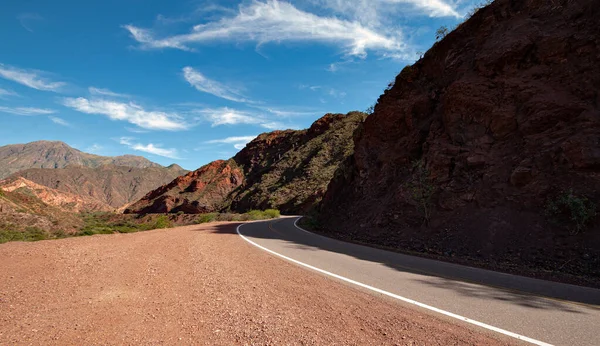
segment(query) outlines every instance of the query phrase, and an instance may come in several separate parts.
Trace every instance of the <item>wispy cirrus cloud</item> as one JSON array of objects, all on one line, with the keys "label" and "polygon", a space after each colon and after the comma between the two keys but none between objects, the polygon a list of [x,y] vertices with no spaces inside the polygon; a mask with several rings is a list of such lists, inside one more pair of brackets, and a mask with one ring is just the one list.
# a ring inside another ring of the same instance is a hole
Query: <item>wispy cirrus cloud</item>
[{"label": "wispy cirrus cloud", "polygon": [[[458,13],[456,8],[454,4],[446,1],[440,0],[380,0],[383,4],[387,4],[400,5],[405,4],[413,7],[417,11],[426,15],[430,17],[452,17],[459,18],[463,16]],[[366,0],[362,0],[363,2]]]},{"label": "wispy cirrus cloud", "polygon": [[335,17],[322,17],[299,9],[287,2],[282,2],[275,0],[268,0],[264,2],[255,1],[247,5],[241,5],[236,15],[207,23],[194,26],[189,33],[158,38],[151,30],[129,25],[123,26],[139,44],[142,48],[149,49],[172,48],[184,50],[192,50],[192,45],[215,41],[254,42],[260,45],[287,41],[294,42],[318,42],[339,46],[347,55],[363,57],[367,55],[367,50],[380,51],[404,51],[405,45],[402,41],[400,30],[396,30],[394,34],[384,34],[353,21],[342,20]]},{"label": "wispy cirrus cloud", "polygon": [[30,107],[8,107],[0,106],[0,112],[17,115],[29,116],[42,115],[46,115],[56,113],[56,111],[51,109],[47,109]]},{"label": "wispy cirrus cloud", "polygon": [[112,91],[108,89],[99,88],[93,87],[89,87],[88,90],[90,94],[98,96],[106,96],[120,98],[128,98],[131,96],[130,95],[118,93]]},{"label": "wispy cirrus cloud", "polygon": [[337,99],[341,99],[346,97],[347,93],[343,91],[338,90],[334,88],[329,87],[317,86],[313,86],[302,84],[301,84],[297,87],[301,90],[309,90],[315,92],[319,92],[323,94]]},{"label": "wispy cirrus cloud", "polygon": [[191,126],[179,114],[160,111],[147,111],[143,107],[132,102],[126,103],[102,99],[89,99],[80,97],[78,98],[66,98],[62,100],[62,104],[67,107],[74,109],[82,113],[104,115],[113,120],[126,121],[144,129],[153,130],[178,131],[187,129]]},{"label": "wispy cirrus cloud", "polygon": [[137,143],[133,137],[122,137],[118,140],[120,144],[125,145],[134,150],[144,152],[151,154],[179,160],[180,158],[177,149],[173,148],[162,148],[162,146],[158,144],[151,143],[145,144]]},{"label": "wispy cirrus cloud", "polygon": [[53,116],[49,116],[49,119],[56,124],[67,127],[71,127],[72,126],[70,123],[63,119],[58,117]]},{"label": "wispy cirrus cloud", "polygon": [[33,28],[36,23],[43,20],[44,18],[38,14],[36,13],[23,13],[19,15],[18,14],[17,19],[23,28],[32,33],[34,32]]},{"label": "wispy cirrus cloud", "polygon": [[240,91],[230,86],[228,86],[219,82],[208,78],[200,72],[191,67],[183,67],[183,76],[188,83],[199,91],[211,94],[218,97],[235,102],[250,103],[255,103],[244,96]]},{"label": "wispy cirrus cloud", "polygon": [[265,107],[261,106],[256,108],[263,110],[272,114],[278,117],[285,117],[308,116],[321,115],[325,113],[320,110],[311,109],[303,108],[299,108],[291,106],[286,108]]},{"label": "wispy cirrus cloud", "polygon": [[234,137],[229,137],[221,139],[218,139],[206,141],[203,143],[210,144],[233,144],[234,148],[238,150],[239,150],[243,149],[246,145],[248,143],[257,137],[258,136],[232,136]]},{"label": "wispy cirrus cloud", "polygon": [[351,20],[355,20],[369,28],[382,28],[387,26],[394,25],[394,15],[401,13],[405,16],[452,17],[457,18],[463,17],[458,12],[455,1],[433,0],[306,0],[307,2],[329,10],[337,16]]},{"label": "wispy cirrus cloud", "polygon": [[13,81],[37,90],[58,92],[67,85],[63,82],[54,82],[43,76],[48,73],[42,71],[21,69],[3,64],[0,63],[0,77]]},{"label": "wispy cirrus cloud", "polygon": [[194,110],[194,113],[201,115],[203,119],[211,123],[211,126],[229,125],[250,124],[260,124],[265,121],[263,117],[251,113],[246,111],[242,111],[225,107],[221,108],[211,109],[200,109]]},{"label": "wispy cirrus cloud", "polygon": [[94,143],[94,144],[86,148],[85,151],[89,153],[98,153],[102,151],[103,148],[104,147],[96,143]]},{"label": "wispy cirrus cloud", "polygon": [[292,128],[296,126],[288,125],[281,122],[272,120],[263,113],[252,112],[223,107],[224,108],[208,109],[197,109],[192,112],[200,117],[198,120],[208,121],[211,125],[213,127],[224,125],[254,125],[273,130],[278,129]]},{"label": "wispy cirrus cloud", "polygon": [[11,90],[0,88],[0,98],[3,98],[13,96],[19,96],[19,94]]}]

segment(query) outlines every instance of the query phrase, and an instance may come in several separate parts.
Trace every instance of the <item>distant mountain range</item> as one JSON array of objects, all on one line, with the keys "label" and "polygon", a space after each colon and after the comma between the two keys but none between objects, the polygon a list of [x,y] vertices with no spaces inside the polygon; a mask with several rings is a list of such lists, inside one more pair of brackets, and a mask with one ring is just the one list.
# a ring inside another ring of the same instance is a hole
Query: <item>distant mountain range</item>
[{"label": "distant mountain range", "polygon": [[[116,210],[122,208],[144,196],[147,192],[173,180],[174,178],[189,172],[175,164],[168,167],[164,167],[139,156],[128,155],[113,157],[106,157],[85,153],[73,148],[62,142],[38,141],[33,143],[9,145],[0,147],[0,179],[9,178],[0,182],[0,188],[4,189],[18,181],[27,181],[30,189],[39,198],[48,204],[63,208],[66,204],[58,201],[72,200],[75,195],[82,199],[79,203],[76,211],[100,210]],[[61,192],[65,194],[59,198],[44,199],[44,196],[55,195]],[[50,193],[31,184],[38,184],[54,190]]]},{"label": "distant mountain range", "polygon": [[141,156],[126,155],[113,157],[102,156],[86,153],[71,147],[65,143],[58,141],[37,141],[32,143],[8,145],[0,147],[0,179],[6,178],[12,174],[26,169],[35,168],[55,169],[70,166],[78,166],[94,168],[104,165],[112,165],[138,168],[157,167],[164,167]]}]

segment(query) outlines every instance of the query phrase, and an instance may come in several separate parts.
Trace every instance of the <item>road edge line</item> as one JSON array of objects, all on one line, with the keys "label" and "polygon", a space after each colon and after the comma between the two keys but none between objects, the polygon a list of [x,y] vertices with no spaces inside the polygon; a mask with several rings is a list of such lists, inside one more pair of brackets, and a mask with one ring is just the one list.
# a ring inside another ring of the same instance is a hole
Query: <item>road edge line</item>
[{"label": "road edge line", "polygon": [[236,227],[237,234],[244,240],[252,245],[261,249],[269,253],[301,266],[352,284],[375,292],[428,310],[471,324],[523,341],[540,346],[553,346],[553,345],[515,333],[496,327],[447,311],[389,292],[330,272],[299,261],[278,253],[256,243],[249,239],[240,232],[240,228],[245,224],[241,224]]}]

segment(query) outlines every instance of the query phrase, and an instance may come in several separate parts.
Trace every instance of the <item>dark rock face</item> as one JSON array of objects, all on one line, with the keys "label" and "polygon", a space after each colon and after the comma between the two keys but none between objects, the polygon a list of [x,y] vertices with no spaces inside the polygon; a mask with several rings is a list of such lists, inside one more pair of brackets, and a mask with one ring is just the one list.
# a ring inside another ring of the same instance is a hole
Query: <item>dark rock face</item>
[{"label": "dark rock face", "polygon": [[[600,243],[597,226],[585,234],[569,237],[546,222],[543,211],[546,200],[569,188],[597,203],[600,197],[600,30],[597,21],[600,15],[600,0],[556,1],[552,2],[535,0],[517,1],[499,0],[479,11],[426,53],[423,59],[404,69],[396,78],[394,87],[382,96],[355,142],[355,153],[330,185],[322,206],[321,221],[325,228],[368,241],[401,248],[436,253],[454,252],[487,260],[510,261],[510,256],[533,266],[555,268],[565,256],[581,258],[578,252],[594,253],[596,270],[590,261],[572,260],[562,270],[595,272],[599,276]],[[415,162],[422,162],[433,189],[430,227],[420,228],[423,219],[409,185],[415,178]]]}]

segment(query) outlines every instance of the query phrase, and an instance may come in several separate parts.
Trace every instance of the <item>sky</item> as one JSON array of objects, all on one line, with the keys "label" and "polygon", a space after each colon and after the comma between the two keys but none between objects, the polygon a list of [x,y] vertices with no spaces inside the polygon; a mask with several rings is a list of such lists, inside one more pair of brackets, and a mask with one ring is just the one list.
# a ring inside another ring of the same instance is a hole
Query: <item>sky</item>
[{"label": "sky", "polygon": [[164,165],[176,163],[191,171],[213,160],[230,158],[255,136],[267,131],[306,128],[326,113],[344,113],[354,110],[362,111],[373,105],[386,87],[405,66],[412,63],[434,43],[436,29],[444,25],[450,28],[461,22],[475,3],[470,0],[221,0],[148,1],[144,0],[8,0],[0,4],[0,145],[46,140],[60,140],[82,151],[109,156],[128,154],[139,155]]}]

